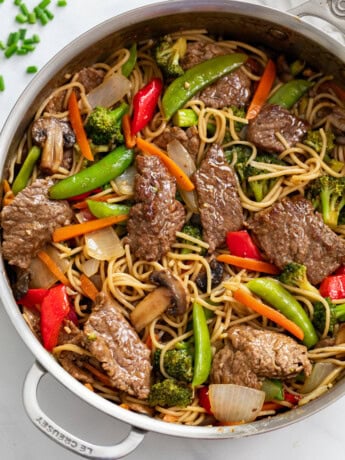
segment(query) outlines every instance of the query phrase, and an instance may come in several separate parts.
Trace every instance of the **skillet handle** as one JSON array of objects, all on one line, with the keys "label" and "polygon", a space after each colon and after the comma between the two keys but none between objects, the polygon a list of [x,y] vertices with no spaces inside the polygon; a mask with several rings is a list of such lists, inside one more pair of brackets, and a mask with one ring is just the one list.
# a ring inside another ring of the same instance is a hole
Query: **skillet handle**
[{"label": "skillet handle", "polygon": [[310,16],[320,18],[324,20],[329,23],[335,27],[344,35],[345,27],[345,0],[307,0],[307,1],[287,11],[289,13],[301,17],[306,16]]},{"label": "skillet handle", "polygon": [[118,444],[113,446],[99,446],[83,440],[70,433],[50,419],[42,410],[39,405],[37,398],[37,391],[39,382],[46,372],[36,361],[28,372],[24,382],[23,393],[23,398],[24,406],[29,417],[34,424],[39,429],[50,438],[62,446],[85,458],[101,460],[112,460],[119,459],[127,455],[137,448],[143,440],[145,435],[144,431],[132,426],[128,436]]}]

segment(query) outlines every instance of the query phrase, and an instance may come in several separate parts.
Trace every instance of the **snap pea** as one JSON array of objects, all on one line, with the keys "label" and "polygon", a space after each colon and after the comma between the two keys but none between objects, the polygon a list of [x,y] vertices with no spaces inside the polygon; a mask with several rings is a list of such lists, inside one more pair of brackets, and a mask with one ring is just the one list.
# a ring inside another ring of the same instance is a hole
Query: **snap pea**
[{"label": "snap pea", "polygon": [[95,217],[100,218],[128,214],[130,210],[130,206],[122,204],[114,203],[110,203],[104,202],[88,199],[86,202],[90,211]]},{"label": "snap pea", "polygon": [[51,186],[49,190],[49,196],[53,199],[63,199],[72,197],[95,189],[107,183],[119,175],[132,163],[134,156],[134,151],[123,146],[119,146],[97,162],[75,174],[64,179]]},{"label": "snap pea", "polygon": [[197,303],[193,303],[193,326],[195,350],[194,353],[194,371],[193,375],[192,386],[202,385],[208,378],[211,368],[212,355],[211,348],[210,336],[207,324],[206,316],[203,307]]},{"label": "snap pea", "polygon": [[123,64],[121,69],[124,76],[127,77],[130,75],[136,63],[137,57],[137,45],[135,42],[131,47],[129,51],[130,53],[128,60]]},{"label": "snap pea", "polygon": [[28,182],[34,168],[41,154],[41,150],[38,146],[33,146],[29,151],[27,156],[24,161],[14,182],[12,188],[13,193],[16,194],[25,188]]},{"label": "snap pea", "polygon": [[248,288],[266,302],[281,312],[285,316],[292,321],[302,329],[304,333],[303,343],[309,348],[316,344],[318,340],[318,338],[314,328],[306,312],[302,306],[289,291],[284,288],[279,281],[272,278],[264,277],[253,279],[246,284]]},{"label": "snap pea", "polygon": [[193,96],[199,91],[221,77],[240,67],[247,59],[247,55],[240,53],[234,53],[229,55],[218,56],[198,64],[187,70],[184,74],[177,78],[169,85],[164,94],[162,100],[162,105],[164,113],[166,119],[169,119],[179,109]]},{"label": "snap pea", "polygon": [[268,102],[271,104],[275,104],[279,105],[284,108],[289,109],[302,97],[311,86],[313,86],[313,82],[301,79],[296,79],[288,82],[283,85],[269,98]]}]

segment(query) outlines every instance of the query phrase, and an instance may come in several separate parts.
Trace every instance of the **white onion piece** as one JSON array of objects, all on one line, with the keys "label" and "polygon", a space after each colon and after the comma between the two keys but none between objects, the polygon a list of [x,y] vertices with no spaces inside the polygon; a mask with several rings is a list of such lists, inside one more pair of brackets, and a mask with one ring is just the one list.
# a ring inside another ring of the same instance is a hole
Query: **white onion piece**
[{"label": "white onion piece", "polygon": [[85,235],[85,243],[87,254],[91,257],[97,260],[109,260],[113,258],[117,258],[123,256],[125,252],[121,242],[118,236],[115,231],[112,227],[108,227],[97,231],[91,232]]},{"label": "white onion piece", "polygon": [[120,73],[115,73],[108,77],[98,86],[92,90],[87,94],[87,99],[92,108],[97,106],[110,107],[119,101],[130,91],[131,87],[130,81]]},{"label": "white onion piece", "polygon": [[128,167],[122,174],[117,177],[116,177],[114,181],[118,190],[118,193],[122,195],[132,195],[134,192],[134,188],[135,176],[137,172],[137,171],[134,165]]},{"label": "white onion piece", "polygon": [[319,362],[314,365],[311,373],[306,379],[301,389],[301,393],[309,393],[315,389],[336,367],[333,363],[327,363]]},{"label": "white onion piece", "polygon": [[[31,261],[29,269],[30,277],[30,288],[42,288],[47,289],[56,283],[57,279],[42,261],[37,257]],[[48,254],[55,262],[64,274],[67,271],[69,264],[68,258],[60,258],[59,251],[55,247],[51,246],[47,246],[45,250]]]},{"label": "white onion piece", "polygon": [[[167,154],[186,174],[189,178],[196,170],[196,166],[194,161],[192,157],[184,146],[176,138],[167,144]],[[179,189],[179,191],[186,205],[194,214],[199,212],[197,199],[195,191],[187,191]]]},{"label": "white onion piece", "polygon": [[97,260],[92,258],[87,260],[82,263],[82,270],[85,275],[89,277],[91,277],[97,273],[99,268],[100,263],[99,260]]},{"label": "white onion piece", "polygon": [[253,421],[257,416],[261,410],[265,399],[265,392],[255,389],[243,386],[232,384],[211,384],[209,387],[209,396],[212,413],[213,413],[216,419],[222,422],[243,422],[245,423]]}]

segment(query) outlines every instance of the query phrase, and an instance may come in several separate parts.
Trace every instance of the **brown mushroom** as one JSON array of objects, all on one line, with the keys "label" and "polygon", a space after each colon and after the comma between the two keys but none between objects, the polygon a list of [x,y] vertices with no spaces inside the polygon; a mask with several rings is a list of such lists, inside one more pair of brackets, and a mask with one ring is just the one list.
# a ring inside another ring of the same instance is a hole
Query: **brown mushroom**
[{"label": "brown mushroom", "polygon": [[32,137],[34,142],[38,145],[43,148],[40,167],[45,173],[54,174],[62,164],[63,160],[64,148],[71,148],[75,142],[75,135],[68,122],[52,117],[41,117],[34,122],[32,128]]},{"label": "brown mushroom", "polygon": [[345,109],[338,107],[334,107],[333,106],[332,111],[328,117],[329,122],[338,130],[339,134],[341,133],[345,133]]},{"label": "brown mushroom", "polygon": [[137,304],[135,309],[131,312],[130,317],[131,322],[138,332],[148,325],[152,321],[166,311],[170,314],[175,315],[183,314],[187,308],[187,293],[181,281],[170,272],[167,270],[153,271],[150,276],[150,281],[160,286],[151,292],[142,300]]}]

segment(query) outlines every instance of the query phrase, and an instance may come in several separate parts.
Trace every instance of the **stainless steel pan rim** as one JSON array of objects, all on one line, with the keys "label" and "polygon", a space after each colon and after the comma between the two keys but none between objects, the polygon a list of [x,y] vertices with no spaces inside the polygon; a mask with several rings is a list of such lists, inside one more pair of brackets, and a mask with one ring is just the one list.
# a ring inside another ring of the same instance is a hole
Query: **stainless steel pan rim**
[{"label": "stainless steel pan rim", "polygon": [[[215,11],[229,15],[236,14],[273,23],[300,34],[302,21],[297,17],[283,13],[271,8],[235,1],[207,0],[192,0],[186,1],[174,0],[143,7],[110,19],[88,31],[75,40],[56,55],[37,75],[28,86],[15,105],[0,135],[1,152],[8,152],[17,133],[24,129],[26,123],[23,119],[23,108],[34,107],[37,96],[41,91],[67,63],[72,62],[79,54],[106,37],[121,29],[174,14],[182,14],[195,11],[206,13]],[[309,403],[306,407],[302,407],[284,414],[249,424],[230,427],[203,427],[183,426],[159,421],[124,409],[92,393],[67,373],[39,343],[32,334],[19,312],[7,280],[3,261],[1,259],[0,294],[2,302],[14,326],[22,339],[35,356],[39,364],[67,388],[91,405],[107,414],[135,427],[160,433],[189,438],[217,439],[242,437],[265,432],[283,427],[293,422],[300,421],[322,409],[342,396],[345,392],[345,381],[339,384],[319,399]],[[320,43],[341,61],[345,64],[345,48],[326,34],[303,22],[303,36],[316,43]],[[0,168],[3,173],[6,163],[6,155],[1,155]]]}]

